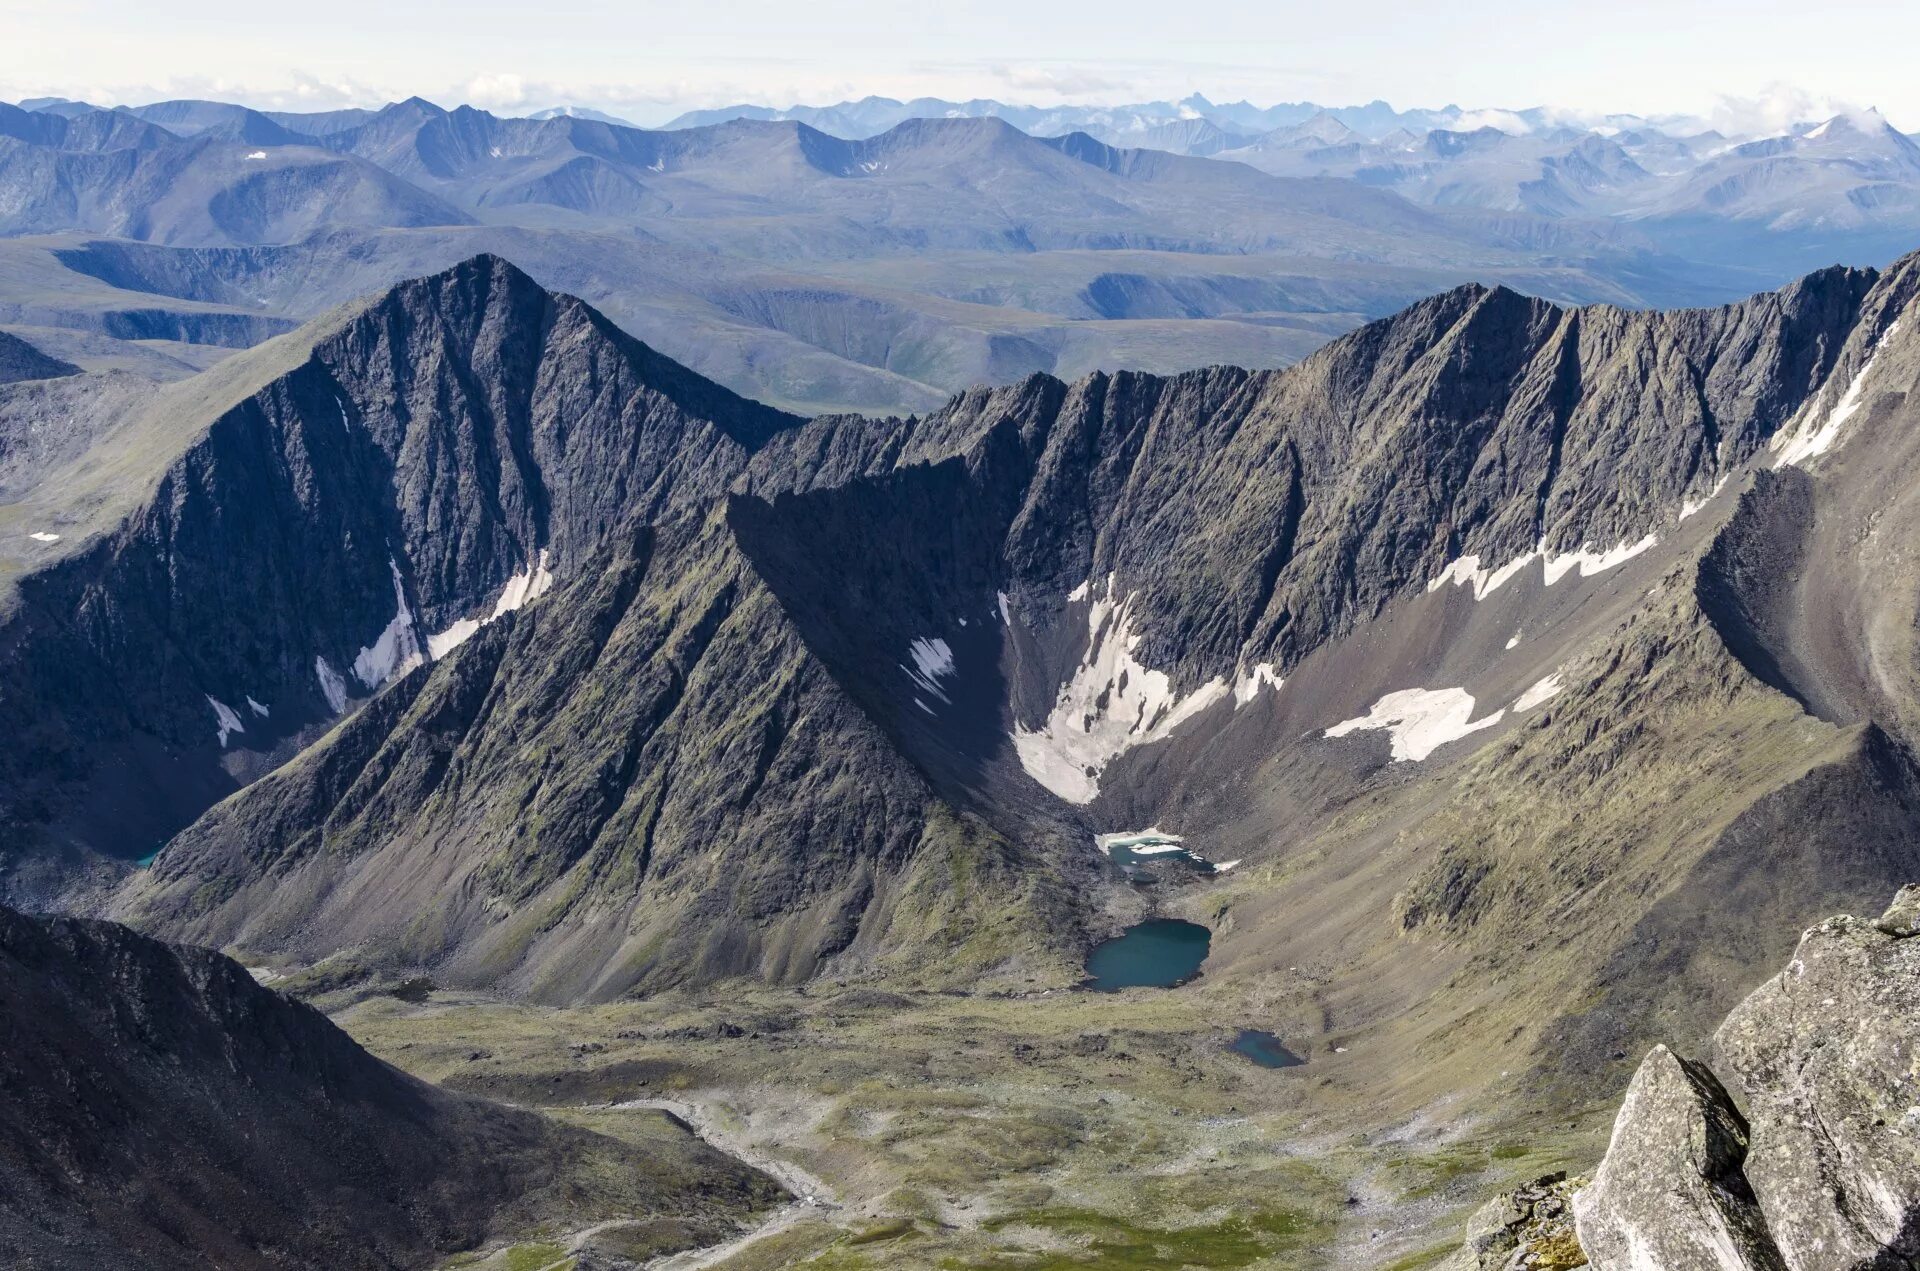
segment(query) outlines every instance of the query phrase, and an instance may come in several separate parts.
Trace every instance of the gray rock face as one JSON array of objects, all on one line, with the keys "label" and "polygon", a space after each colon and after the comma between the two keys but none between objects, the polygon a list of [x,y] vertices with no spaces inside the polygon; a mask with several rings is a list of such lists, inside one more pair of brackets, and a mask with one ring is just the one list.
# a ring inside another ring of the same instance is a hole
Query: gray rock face
[{"label": "gray rock face", "polygon": [[1608,1154],[1591,1187],[1576,1197],[1579,1237],[1596,1271],[1774,1268],[1820,1271],[1907,1267],[1920,1258],[1920,1073],[1914,1021],[1920,1017],[1920,941],[1912,938],[1918,890],[1909,886],[1879,921],[1837,917],[1807,931],[1788,969],[1756,991],[1730,1016],[1714,1038],[1715,1063],[1734,1091],[1731,1096],[1709,1068],[1657,1047],[1638,1072],[1619,1113]]},{"label": "gray rock face", "polygon": [[[1007,879],[1037,873],[1067,800],[1086,801],[1065,722],[1059,769],[1013,755],[1012,730],[1052,728],[1061,689],[1089,654],[1089,599],[1128,605],[1135,656],[1183,697],[1271,662],[1283,673],[1472,553],[1488,568],[1537,552],[1634,543],[1755,453],[1831,373],[1880,279],[1839,269],[1728,310],[1668,315],[1564,310],[1505,291],[1466,287],[1367,328],[1287,373],[1217,368],[1166,379],[1126,373],[969,392],[928,418],[879,422],[842,417],[722,441],[705,467],[674,473],[671,497],[632,497],[613,554],[580,554],[619,499],[596,499],[584,528],[551,530],[560,572],[583,579],[436,674],[185,831],[115,911],[172,936],[305,957],[366,938],[452,978],[561,1000],[731,973],[803,978],[829,958],[939,947],[955,927],[895,898],[966,835],[978,836],[992,909],[1027,903]],[[425,528],[408,534],[412,579],[451,545]],[[421,404],[410,418],[456,454],[467,433]],[[862,798],[823,779],[835,756],[861,755]],[[567,419],[570,444],[585,448],[616,421],[591,411]],[[731,462],[738,473],[723,516],[693,517]],[[681,431],[639,451],[690,465],[693,433]],[[490,515],[447,495],[445,520],[491,534]],[[1120,675],[1086,693],[1094,715],[1128,688]],[[939,669],[912,674],[919,641]],[[437,607],[435,625],[469,612]]]},{"label": "gray rock face", "polygon": [[1787,1264],[1799,1271],[1910,1265],[1920,1258],[1920,940],[1912,936],[1916,888],[1907,888],[1882,920],[1835,918],[1808,931],[1787,970],[1759,989],[1732,1014],[1713,1039],[1716,1061],[1745,1103],[1753,1134],[1745,1171]]},{"label": "gray rock face", "polygon": [[1626,1095],[1605,1160],[1591,1187],[1578,1194],[1575,1204],[1579,1237],[1592,1266],[1685,1271],[1782,1271],[1785,1267],[1767,1234],[1766,1223],[1740,1171],[1749,1151],[1748,1127],[1713,1074],[1702,1065],[1679,1057],[1662,1045],[1645,1059]]}]

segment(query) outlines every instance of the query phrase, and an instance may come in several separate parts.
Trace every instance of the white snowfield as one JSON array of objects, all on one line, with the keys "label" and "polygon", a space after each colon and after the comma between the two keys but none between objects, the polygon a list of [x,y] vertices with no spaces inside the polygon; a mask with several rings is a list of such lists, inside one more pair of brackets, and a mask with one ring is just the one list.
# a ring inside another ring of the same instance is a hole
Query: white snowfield
[{"label": "white snowfield", "polygon": [[227,746],[230,734],[244,733],[245,729],[240,717],[233,709],[210,695],[205,695],[207,701],[215,713],[218,742],[223,749]]},{"label": "white snowfield", "polygon": [[1478,721],[1471,720],[1476,700],[1461,687],[1432,690],[1417,688],[1390,693],[1377,700],[1367,715],[1344,721],[1325,730],[1326,738],[1342,737],[1358,731],[1383,730],[1390,734],[1392,761],[1422,761],[1442,745],[1498,723],[1506,713],[1500,709]]},{"label": "white snowfield", "polygon": [[403,579],[396,560],[389,559],[396,600],[397,613],[372,645],[360,650],[353,664],[354,675],[370,690],[421,664],[425,657],[414,628],[414,618],[406,602]]},{"label": "white snowfield", "polygon": [[437,662],[469,639],[483,627],[507,613],[517,610],[550,590],[555,581],[548,567],[549,551],[541,548],[536,560],[524,571],[511,577],[505,585],[490,615],[462,618],[440,633],[429,635],[427,643],[429,657]]},{"label": "white snowfield", "polygon": [[1517,713],[1529,711],[1558,695],[1563,689],[1562,674],[1556,671],[1537,682],[1522,693],[1514,702],[1512,708]]},{"label": "white snowfield", "polygon": [[1450,583],[1471,586],[1476,601],[1482,600],[1519,575],[1529,563],[1541,561],[1544,584],[1551,587],[1576,569],[1581,577],[1591,577],[1619,566],[1658,545],[1658,535],[1650,533],[1635,542],[1623,543],[1603,551],[1596,551],[1586,544],[1573,551],[1549,556],[1542,544],[1497,568],[1482,567],[1478,554],[1465,555],[1449,563],[1426,587],[1430,593]]},{"label": "white snowfield", "polygon": [[328,664],[324,657],[315,657],[315,671],[324,697],[333,713],[337,715],[344,713],[348,700],[347,690],[343,677]]},{"label": "white snowfield", "polygon": [[[1252,701],[1263,688],[1279,689],[1284,682],[1271,662],[1257,664],[1231,684],[1218,676],[1181,698],[1166,673],[1146,667],[1133,656],[1141,640],[1134,627],[1132,608],[1136,593],[1114,600],[1115,578],[1110,575],[1088,612],[1089,649],[1074,674],[1061,689],[1046,722],[1036,731],[1017,725],[1012,736],[1023,767],[1035,780],[1066,801],[1085,804],[1098,795],[1100,774],[1111,761],[1131,748],[1163,739],[1188,720],[1231,695],[1237,709]],[[1095,584],[1090,579],[1069,592],[1069,603],[1091,598]],[[1011,611],[1004,593],[999,597],[1003,621],[1011,625]]]},{"label": "white snowfield", "polygon": [[[901,664],[901,668],[916,687],[950,705],[952,700],[940,685],[940,681],[955,675],[955,664],[951,650],[946,641],[940,638],[916,638],[909,645],[909,656],[913,665]],[[916,702],[924,709],[928,709],[923,702],[916,698]]]},{"label": "white snowfield", "polygon": [[1836,444],[1845,426],[1859,410],[1863,388],[1882,351],[1901,328],[1901,320],[1894,320],[1881,336],[1836,404],[1822,417],[1817,409],[1826,396],[1825,392],[1810,405],[1798,428],[1777,433],[1772,445],[1780,450],[1773,467],[1803,466],[1810,460],[1826,453]]},{"label": "white snowfield", "polygon": [[1707,494],[1697,499],[1689,498],[1684,500],[1678,516],[1679,521],[1685,521],[1702,510],[1723,491],[1729,480],[1729,475],[1722,475]]},{"label": "white snowfield", "polygon": [[61,537],[59,534],[42,531],[31,532],[29,536],[33,541],[48,544],[59,542]]},{"label": "white snowfield", "polygon": [[1090,606],[1088,651],[1073,675],[1060,690],[1052,711],[1038,731],[1016,725],[1012,738],[1024,769],[1038,782],[1068,802],[1085,804],[1099,793],[1099,775],[1112,760],[1133,747],[1168,737],[1179,725],[1229,694],[1227,681],[1216,677],[1184,697],[1176,697],[1170,676],[1142,665],[1132,654],[1142,639],[1135,631],[1131,611],[1134,593],[1115,601],[1111,576],[1104,594]]}]

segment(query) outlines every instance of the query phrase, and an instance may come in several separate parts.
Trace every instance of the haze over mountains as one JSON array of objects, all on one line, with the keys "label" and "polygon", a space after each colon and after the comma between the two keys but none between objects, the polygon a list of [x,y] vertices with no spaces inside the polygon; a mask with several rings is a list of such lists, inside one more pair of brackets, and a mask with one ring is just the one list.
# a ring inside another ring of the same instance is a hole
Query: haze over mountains
[{"label": "haze over mountains", "polygon": [[795,120],[735,118],[658,131],[627,128],[579,110],[517,120],[417,100],[304,116],[194,100],[106,111],[48,99],[0,109],[0,323],[66,361],[179,375],[367,292],[487,250],[509,255],[544,283],[581,295],[670,356],[736,390],[791,409],[881,412],[930,408],[968,384],[1120,368],[1168,372],[1211,363],[1285,366],[1339,332],[1461,281],[1501,282],[1561,301],[1666,306],[1725,302],[1832,262],[1884,264],[1920,234],[1920,150],[1876,118],[1808,122],[1784,137],[1743,143],[1662,123],[1620,119],[1589,131],[1520,111],[1498,132],[1465,112],[1216,107],[1193,99],[1125,112],[1028,113],[990,103],[864,102]]}]

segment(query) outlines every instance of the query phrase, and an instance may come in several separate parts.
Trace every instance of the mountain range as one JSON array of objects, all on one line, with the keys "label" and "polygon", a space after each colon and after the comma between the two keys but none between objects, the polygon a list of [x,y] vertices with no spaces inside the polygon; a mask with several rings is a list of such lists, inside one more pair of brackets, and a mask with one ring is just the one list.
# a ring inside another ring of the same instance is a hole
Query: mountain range
[{"label": "mountain range", "polygon": [[[1013,993],[1074,984],[1086,949],[1143,911],[1204,922],[1213,991],[1262,983],[1293,1026],[1368,1037],[1342,1079],[1395,1107],[1490,1095],[1494,1055],[1539,1107],[1574,1107],[1652,1039],[1697,1042],[1813,916],[1865,906],[1917,871],[1911,571],[1903,564],[1913,389],[1920,372],[1920,255],[1884,271],[1832,268],[1728,307],[1662,313],[1560,306],[1500,288],[1462,286],[1355,331],[1286,370],[1029,376],[911,418],[798,417],[746,400],[670,361],[588,306],[487,255],[357,302],[160,390],[122,370],[0,385],[4,541],[5,885],[12,902],[89,911],[340,988],[410,982],[565,1007],[728,984],[857,981],[938,994]],[[1117,869],[1108,836],[1186,845]]]},{"label": "mountain range", "polygon": [[1338,333],[1459,282],[1501,283],[1564,302],[1663,306],[1719,304],[1831,263],[1884,264],[1920,234],[1912,144],[1880,121],[1842,119],[1751,144],[1637,123],[1586,131],[1533,118],[1524,136],[1478,127],[1462,112],[1311,112],[1296,120],[1234,110],[1155,123],[1156,132],[1051,123],[909,102],[884,131],[745,118],[661,131],[634,129],[577,110],[518,120],[411,99],[375,109],[292,115],[203,100],[107,110],[43,99],[0,110],[0,325],[72,364],[173,379],[370,292],[487,250],[513,258],[548,286],[579,294],[667,354],[735,391],[799,411],[924,412],[972,383],[1008,383],[1036,370],[1071,378],[1099,368],[1169,373],[1215,362],[1269,368],[1289,364]]}]

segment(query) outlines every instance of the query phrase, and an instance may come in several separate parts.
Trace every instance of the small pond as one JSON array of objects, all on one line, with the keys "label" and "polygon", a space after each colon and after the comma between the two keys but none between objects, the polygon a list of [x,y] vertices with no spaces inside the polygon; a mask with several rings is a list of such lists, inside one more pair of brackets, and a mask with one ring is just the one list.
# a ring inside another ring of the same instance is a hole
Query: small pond
[{"label": "small pond", "polygon": [[1273,1033],[1258,1030],[1246,1029],[1240,1031],[1230,1048],[1259,1066],[1266,1068],[1282,1068],[1301,1065],[1306,1062],[1303,1058],[1287,1049]]},{"label": "small pond", "polygon": [[1194,977],[1209,953],[1211,937],[1208,927],[1176,919],[1154,919],[1134,926],[1093,948],[1085,967],[1090,978],[1085,987],[1097,991],[1111,991],[1131,987],[1174,987]]}]

